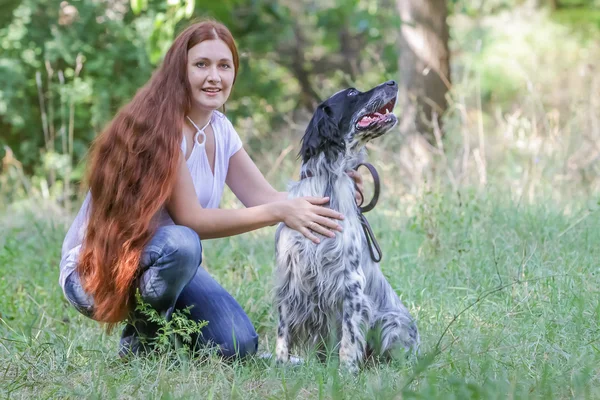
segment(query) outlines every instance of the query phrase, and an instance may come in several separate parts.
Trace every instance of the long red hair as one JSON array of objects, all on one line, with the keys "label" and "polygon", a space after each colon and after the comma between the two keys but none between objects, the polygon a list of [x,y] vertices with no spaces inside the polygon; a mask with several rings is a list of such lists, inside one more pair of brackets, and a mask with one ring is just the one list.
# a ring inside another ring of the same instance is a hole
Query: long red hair
[{"label": "long red hair", "polygon": [[231,32],[223,25],[210,19],[191,25],[178,36],[168,51],[162,63],[149,80],[119,112],[106,128],[93,142],[90,148],[90,158],[86,175],[92,198],[88,225],[78,265],[78,270],[84,290],[94,298],[94,319],[108,323],[109,330],[118,322],[126,318],[133,304],[133,284],[139,273],[139,264],[142,252],[156,231],[156,216],[171,194],[177,172],[184,117],[192,107],[191,90],[187,76],[188,50],[204,40],[220,39],[227,44],[233,55],[234,73],[237,74],[239,63],[238,53]]}]

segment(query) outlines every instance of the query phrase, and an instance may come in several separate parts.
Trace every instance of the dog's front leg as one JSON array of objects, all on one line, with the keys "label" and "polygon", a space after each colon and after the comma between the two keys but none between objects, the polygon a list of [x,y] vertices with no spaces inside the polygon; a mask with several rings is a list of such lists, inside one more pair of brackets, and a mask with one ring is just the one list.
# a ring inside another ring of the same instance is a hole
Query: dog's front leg
[{"label": "dog's front leg", "polygon": [[366,323],[364,319],[368,313],[367,306],[363,292],[363,286],[364,278],[360,276],[355,276],[347,281],[345,292],[345,296],[343,302],[343,317],[342,336],[339,353],[341,365],[351,372],[356,373],[364,355],[366,340],[364,330]]},{"label": "dog's front leg", "polygon": [[277,336],[276,347],[276,357],[277,363],[285,363],[289,361],[289,328],[287,307],[284,303],[278,307],[279,315],[279,320]]}]

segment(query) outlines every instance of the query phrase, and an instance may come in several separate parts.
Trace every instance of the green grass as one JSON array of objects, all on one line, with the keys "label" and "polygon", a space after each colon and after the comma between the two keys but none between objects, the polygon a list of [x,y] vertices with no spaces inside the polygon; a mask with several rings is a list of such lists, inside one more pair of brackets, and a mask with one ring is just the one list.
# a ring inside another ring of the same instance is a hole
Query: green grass
[{"label": "green grass", "polygon": [[[383,270],[417,320],[422,338],[422,357],[415,363],[396,362],[367,368],[356,377],[338,373],[334,358],[326,366],[309,357],[303,366],[283,369],[257,358],[232,363],[224,362],[214,355],[191,361],[176,357],[175,353],[123,363],[116,354],[119,332],[107,336],[98,324],[78,314],[63,297],[57,281],[60,249],[70,218],[57,216],[56,211],[9,211],[0,218],[0,395],[9,398],[225,398],[248,399],[327,398],[338,399],[439,398],[444,399],[547,398],[599,398],[600,332],[600,247],[599,214],[594,203],[589,207],[538,200],[535,205],[522,204],[493,188],[477,193],[464,188],[459,194],[440,189],[419,195],[411,208],[388,197],[368,216],[384,252]],[[273,228],[236,237],[205,242],[205,267],[230,291],[248,313],[261,337],[259,352],[274,350],[275,314],[271,307],[271,280],[273,268]],[[440,353],[435,352],[440,337]]]},{"label": "green grass", "polygon": [[[78,314],[65,300],[57,283],[60,248],[72,216],[31,200],[63,193],[59,185],[47,194],[45,175],[24,178],[21,169],[6,169],[0,177],[0,398],[77,398],[396,399],[509,399],[600,398],[600,213],[597,199],[600,188],[597,152],[598,134],[598,80],[592,69],[599,52],[590,41],[583,45],[566,27],[546,21],[546,17],[517,13],[508,22],[504,16],[468,21],[453,15],[452,37],[458,52],[453,55],[454,101],[446,121],[444,148],[434,149],[431,164],[420,169],[422,153],[401,153],[397,134],[373,143],[369,158],[381,172],[384,191],[379,205],[368,217],[384,252],[382,269],[418,322],[422,340],[422,356],[416,361],[369,366],[356,377],[337,373],[335,358],[322,365],[309,356],[301,367],[279,368],[258,358],[227,364],[214,355],[190,361],[171,353],[124,363],[116,357],[119,331],[107,336],[99,324]],[[259,353],[274,350],[276,319],[272,306],[273,243],[274,227],[236,237],[204,242],[204,265],[246,310],[260,335]],[[302,131],[273,132],[273,149],[254,133],[240,131],[244,139],[257,144],[251,155],[271,182],[283,189],[285,179],[299,175],[296,151],[282,150],[292,143],[297,145]],[[456,186],[459,192],[431,185],[436,180]],[[30,198],[29,203],[8,204],[4,199]],[[223,201],[224,208],[233,205],[230,193]],[[557,18],[578,16],[570,13],[553,15]]]}]

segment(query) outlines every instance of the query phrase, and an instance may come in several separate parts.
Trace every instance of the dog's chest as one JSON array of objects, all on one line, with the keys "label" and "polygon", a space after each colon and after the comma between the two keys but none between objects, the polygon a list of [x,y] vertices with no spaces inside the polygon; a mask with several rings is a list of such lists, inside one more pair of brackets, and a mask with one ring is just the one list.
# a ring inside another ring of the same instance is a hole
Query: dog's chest
[{"label": "dog's chest", "polygon": [[[319,303],[320,307],[335,308],[343,298],[348,280],[354,279],[359,269],[363,243],[361,233],[362,231],[354,198],[353,188],[352,184],[336,186],[332,192],[330,206],[344,215],[344,220],[338,222],[343,226],[343,232],[336,232],[336,238],[320,237],[321,243],[315,244],[296,231],[283,226],[280,230],[277,241],[278,257],[278,276],[301,297],[312,303]],[[305,196],[310,194],[292,192],[293,195]]]}]

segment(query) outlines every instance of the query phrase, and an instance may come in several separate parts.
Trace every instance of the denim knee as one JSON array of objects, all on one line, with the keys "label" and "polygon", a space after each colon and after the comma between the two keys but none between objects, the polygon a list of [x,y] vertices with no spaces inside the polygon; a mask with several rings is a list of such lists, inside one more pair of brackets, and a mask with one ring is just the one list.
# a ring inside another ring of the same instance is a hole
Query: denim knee
[{"label": "denim knee", "polygon": [[[195,231],[188,227],[179,225],[170,225],[161,227],[155,235],[156,239],[163,242],[162,251],[163,256],[175,256],[179,265],[186,265],[199,266],[202,260],[202,248],[199,236]],[[192,272],[195,273],[195,267]],[[150,243],[154,242],[154,238]]]},{"label": "denim knee", "polygon": [[199,238],[195,231],[184,226],[170,225],[160,227],[142,254],[141,264],[144,271],[139,282],[139,286],[143,300],[161,312],[169,312],[168,309],[172,307],[183,289],[193,278],[201,262],[201,254],[202,250]]},{"label": "denim knee", "polygon": [[176,268],[178,273],[182,279],[189,281],[194,275],[202,260],[202,248],[200,240],[196,232],[189,227],[178,225],[168,225],[159,228],[145,250],[142,261],[146,268],[153,266],[160,258],[163,262],[168,260],[171,265]]},{"label": "denim knee", "polygon": [[244,334],[235,335],[235,337],[230,337],[222,343],[220,345],[220,352],[224,358],[243,358],[255,354],[258,348],[258,334],[252,329]]},{"label": "denim knee", "polygon": [[71,305],[73,305],[76,310],[88,318],[93,318],[94,306],[93,298],[84,291],[80,281],[78,271],[73,271],[66,279],[64,287],[64,295]]}]

